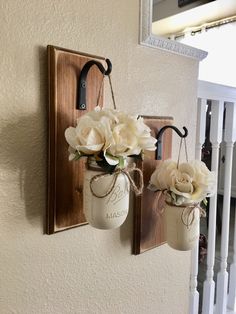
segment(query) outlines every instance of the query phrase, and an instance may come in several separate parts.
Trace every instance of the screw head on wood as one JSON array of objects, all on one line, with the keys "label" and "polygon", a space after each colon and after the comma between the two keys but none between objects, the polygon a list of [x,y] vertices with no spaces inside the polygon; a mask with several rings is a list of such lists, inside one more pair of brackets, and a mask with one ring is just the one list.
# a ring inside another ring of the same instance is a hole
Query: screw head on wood
[{"label": "screw head on wood", "polygon": [[86,105],[84,104],[80,104],[80,109],[85,110],[86,109]]}]

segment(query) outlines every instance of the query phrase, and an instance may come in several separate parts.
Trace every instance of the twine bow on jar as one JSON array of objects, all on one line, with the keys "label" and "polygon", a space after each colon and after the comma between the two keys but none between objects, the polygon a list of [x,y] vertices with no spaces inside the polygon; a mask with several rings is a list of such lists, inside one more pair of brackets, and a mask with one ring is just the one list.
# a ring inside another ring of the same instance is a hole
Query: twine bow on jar
[{"label": "twine bow on jar", "polygon": [[206,217],[206,211],[198,204],[200,203],[194,203],[196,204],[191,204],[186,206],[183,210],[182,212],[181,219],[182,223],[188,228],[193,224],[195,217],[195,208],[199,210],[200,217]]},{"label": "twine bow on jar", "polygon": [[[98,198],[104,198],[110,194],[114,188],[118,177],[121,173],[122,174],[127,177],[128,181],[129,179],[131,189],[133,190],[136,195],[140,195],[142,193],[144,185],[143,182],[143,175],[142,171],[133,164],[131,167],[128,167],[124,169],[119,168],[114,171],[112,175],[113,175],[113,179],[110,186],[107,191],[103,194],[100,195],[94,192],[93,187],[93,182],[94,182],[103,178],[111,175],[112,174],[104,173],[98,174],[92,177],[90,181],[90,190],[93,196],[97,197]],[[135,181],[132,179],[131,174],[136,172],[138,175],[138,185],[136,185]]]},{"label": "twine bow on jar", "polygon": [[[100,195],[96,193],[95,192],[92,185],[93,183],[94,182],[107,176],[110,176],[111,174],[105,172],[97,175],[91,178],[90,183],[90,190],[93,196],[97,197],[98,198],[104,198],[110,194],[114,188],[119,174],[123,174],[129,180],[131,189],[133,190],[136,195],[140,195],[142,193],[144,185],[143,182],[143,175],[142,171],[133,164],[133,165],[124,169],[118,168],[112,173],[113,177],[113,179],[109,188],[104,194]],[[108,76],[113,106],[114,110],[116,110],[117,109],[114,92],[112,84],[111,75],[109,74]],[[99,105],[99,103],[102,93],[102,87],[103,89],[105,75],[103,75],[103,76],[99,90],[97,101],[97,105]],[[136,172],[138,175],[138,187],[136,184],[133,179],[132,180],[131,174]],[[90,169],[92,168],[91,166]]]}]

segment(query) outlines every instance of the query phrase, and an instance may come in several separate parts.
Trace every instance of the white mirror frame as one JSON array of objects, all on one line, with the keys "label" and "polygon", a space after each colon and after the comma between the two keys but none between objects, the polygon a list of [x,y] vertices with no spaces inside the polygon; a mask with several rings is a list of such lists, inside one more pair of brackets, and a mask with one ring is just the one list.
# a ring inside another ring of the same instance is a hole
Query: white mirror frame
[{"label": "white mirror frame", "polygon": [[173,40],[170,40],[166,38],[157,36],[152,33],[152,16],[153,0],[140,0],[140,33],[139,44],[143,45],[164,50],[181,55],[202,61],[206,57],[208,53],[205,51],[186,45]]}]

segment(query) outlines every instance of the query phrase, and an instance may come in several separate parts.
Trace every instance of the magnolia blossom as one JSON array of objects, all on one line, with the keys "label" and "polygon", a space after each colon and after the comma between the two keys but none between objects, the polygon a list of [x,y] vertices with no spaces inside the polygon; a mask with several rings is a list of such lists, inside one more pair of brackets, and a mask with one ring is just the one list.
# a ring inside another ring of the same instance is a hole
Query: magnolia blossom
[{"label": "magnolia blossom", "polygon": [[199,202],[215,193],[216,186],[216,182],[215,173],[208,170],[206,166],[203,162],[194,160],[188,163],[183,163],[178,166],[177,163],[170,160],[167,160],[160,164],[152,175],[150,181],[150,189],[155,190],[160,190],[165,191],[167,201],[176,205],[195,203]]},{"label": "magnolia blossom", "polygon": [[150,128],[146,125],[141,117],[138,118],[129,116],[125,113],[110,109],[100,109],[100,107],[96,107],[93,111],[87,113],[77,120],[77,127],[70,127],[65,130],[65,137],[69,145],[69,150],[70,154],[69,159],[71,160],[84,155],[98,155],[101,159],[101,152],[107,162],[112,165],[116,165],[122,160],[131,155],[139,155],[145,150],[155,150],[156,139],[152,137]]}]

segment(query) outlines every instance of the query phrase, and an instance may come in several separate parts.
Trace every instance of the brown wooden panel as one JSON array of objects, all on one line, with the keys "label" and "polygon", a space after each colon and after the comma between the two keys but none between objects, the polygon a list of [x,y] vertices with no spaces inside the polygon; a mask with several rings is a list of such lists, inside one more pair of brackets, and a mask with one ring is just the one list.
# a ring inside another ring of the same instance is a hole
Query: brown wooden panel
[{"label": "brown wooden panel", "polygon": [[[48,168],[48,197],[47,220],[47,233],[50,234],[87,223],[83,213],[83,174],[85,166],[85,158],[79,161],[73,162],[68,161],[68,145],[64,136],[65,129],[70,126],[75,126],[76,119],[88,111],[92,110],[97,105],[97,98],[102,78],[102,75],[95,65],[90,70],[87,77],[87,110],[76,110],[77,86],[78,78],[81,70],[84,64],[91,59],[95,59],[105,64],[104,58],[89,55],[52,46],[48,46],[49,88],[49,145]],[[102,105],[102,97],[99,104]]]},{"label": "brown wooden panel", "polygon": [[[163,220],[163,215],[160,213],[163,206],[163,198],[159,193],[154,193],[147,188],[151,175],[160,161],[155,160],[155,152],[146,152],[143,161],[138,161],[137,166],[143,171],[144,183],[144,189],[142,195],[135,197],[134,204],[134,224],[133,247],[133,254],[139,254],[165,243],[166,239],[165,234],[165,230]],[[153,117],[143,116],[146,124],[152,129],[152,135],[156,137],[159,129],[166,125],[172,125],[173,119],[169,117]],[[172,131],[169,129],[164,132],[162,136],[162,143],[163,147],[162,152],[162,161],[171,157],[172,139]]]}]

